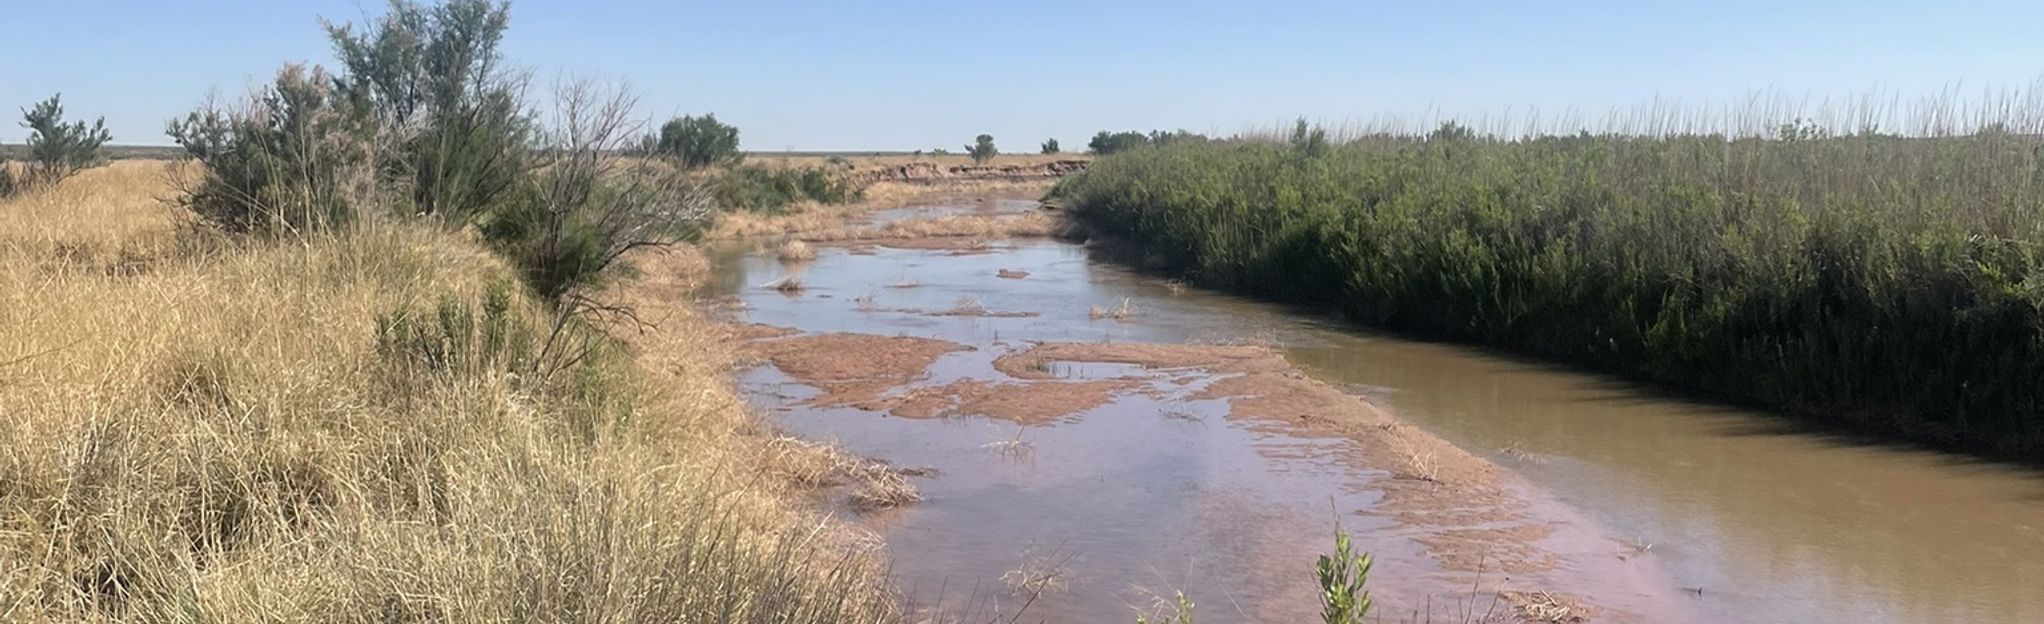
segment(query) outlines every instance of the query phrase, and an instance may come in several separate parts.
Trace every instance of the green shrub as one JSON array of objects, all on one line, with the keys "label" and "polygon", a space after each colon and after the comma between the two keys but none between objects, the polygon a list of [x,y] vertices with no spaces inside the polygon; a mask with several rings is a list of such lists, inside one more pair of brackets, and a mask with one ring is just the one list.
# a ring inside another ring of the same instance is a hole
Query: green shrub
[{"label": "green shrub", "polygon": [[965,146],[966,152],[976,164],[982,164],[996,156],[998,152],[992,136],[985,134],[977,135],[974,143]]},{"label": "green shrub", "polygon": [[528,169],[535,124],[518,99],[522,84],[507,73],[498,46],[509,23],[508,3],[491,0],[451,0],[426,7],[409,0],[391,0],[387,14],[360,32],[352,25],[325,25],[343,70],[333,80],[336,102],[345,102],[374,123],[376,169],[381,187],[392,190],[392,198],[410,202],[397,211],[440,216],[457,224],[473,218],[510,193]]},{"label": "green shrub", "polygon": [[734,165],[742,160],[738,128],[717,121],[713,113],[700,117],[686,116],[671,120],[661,127],[654,147],[655,152],[674,158],[684,169],[694,169],[718,165]]},{"label": "green shrub", "polygon": [[89,126],[83,121],[66,122],[59,94],[23,110],[23,127],[30,129],[26,147],[28,159],[18,168],[0,159],[0,198],[44,186],[56,184],[82,170],[104,163],[99,149],[111,139],[102,117]]},{"label": "green shrub", "polygon": [[1103,130],[1099,132],[1089,141],[1088,148],[1091,153],[1098,155],[1110,155],[1149,145],[1149,138],[1142,133],[1133,131],[1112,133]]},{"label": "green shrub", "polygon": [[578,291],[601,284],[617,261],[630,249],[695,238],[708,217],[711,201],[710,192],[696,179],[660,161],[617,157],[630,143],[631,96],[623,88],[603,93],[586,82],[563,87],[554,106],[565,124],[542,135],[537,165],[515,192],[496,203],[478,222],[485,239],[522,271],[529,285],[545,299],[575,306],[586,302]]},{"label": "green shrub", "polygon": [[2044,168],[2037,137],[2008,132],[1917,139],[1883,135],[1831,136],[1805,128],[1779,137],[1573,135],[1514,140],[1486,139],[1452,123],[1425,136],[1381,137],[1326,148],[1317,158],[1299,158],[1300,147],[1272,142],[1226,141],[1127,151],[1102,159],[1057,189],[1076,217],[1104,235],[1140,244],[1174,269],[1210,285],[1333,307],[1367,324],[1428,335],[1479,342],[1776,407],[1855,429],[1890,432],[1933,443],[2037,460],[2044,449],[2044,304]]},{"label": "green shrub", "polygon": [[1055,138],[1050,138],[1041,144],[1040,154],[1051,155],[1062,153],[1058,142]]},{"label": "green shrub", "polygon": [[1178,144],[1209,142],[1209,137],[1181,129],[1174,131],[1154,130],[1147,134],[1134,131],[1114,132],[1100,131],[1089,141],[1088,150],[1097,155],[1108,155],[1145,147],[1159,147]]},{"label": "green shrub", "polygon": [[196,180],[183,180],[180,201],[203,220],[226,231],[241,233],[306,233],[330,230],[354,221],[361,206],[369,202],[374,182],[366,119],[336,100],[329,77],[321,70],[292,65],[280,71],[274,83],[238,109],[208,105],[168,124],[168,134],[194,159],[204,165]]},{"label": "green shrub", "polygon": [[1317,584],[1321,591],[1323,624],[1363,624],[1372,604],[1369,593],[1366,589],[1368,575],[1373,559],[1366,553],[1354,553],[1350,536],[1343,530],[1337,527],[1335,553],[1318,557],[1315,570]]},{"label": "green shrub", "polygon": [[856,179],[841,172],[818,168],[795,168],[760,165],[745,165],[720,172],[713,182],[718,209],[778,214],[791,205],[804,200],[827,204],[840,204],[861,200],[864,195],[864,185]]},{"label": "green shrub", "polygon": [[384,364],[391,368],[391,379],[401,381],[415,378],[421,373],[472,376],[492,373],[523,372],[533,353],[536,338],[530,322],[522,318],[513,306],[511,284],[494,282],[489,284],[479,310],[460,300],[444,293],[432,314],[412,309],[393,310],[378,315],[376,321],[376,352]]}]

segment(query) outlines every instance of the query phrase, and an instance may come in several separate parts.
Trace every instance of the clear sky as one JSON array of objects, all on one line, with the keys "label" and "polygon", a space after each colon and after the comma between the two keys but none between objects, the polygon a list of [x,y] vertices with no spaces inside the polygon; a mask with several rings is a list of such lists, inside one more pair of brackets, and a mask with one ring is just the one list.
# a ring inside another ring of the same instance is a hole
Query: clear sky
[{"label": "clear sky", "polygon": [[[544,80],[565,74],[626,79],[640,92],[648,116],[710,112],[740,127],[748,150],[957,148],[979,132],[991,133],[1009,151],[1028,149],[1047,136],[1075,148],[1096,130],[1169,128],[1228,133],[1302,116],[1335,124],[1383,116],[1612,109],[1654,100],[1726,104],[1759,91],[1815,98],[1877,90],[1905,94],[1994,86],[2027,87],[2044,72],[2044,2],[2030,1],[1574,2],[1200,2],[1191,0],[939,2],[518,0],[505,51]],[[118,144],[163,144],[163,123],[200,102],[210,91],[238,95],[288,61],[331,62],[317,17],[347,21],[382,12],[380,0],[70,0],[9,2],[0,12],[0,105],[16,108],[60,91],[73,114],[105,115]],[[27,132],[6,123],[0,141],[20,142]]]}]

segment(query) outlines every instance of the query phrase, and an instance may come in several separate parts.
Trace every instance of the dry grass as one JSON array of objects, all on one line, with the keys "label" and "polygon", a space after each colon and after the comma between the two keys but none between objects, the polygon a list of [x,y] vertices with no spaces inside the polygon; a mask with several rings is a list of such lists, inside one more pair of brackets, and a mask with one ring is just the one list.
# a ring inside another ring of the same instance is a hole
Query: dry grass
[{"label": "dry grass", "polygon": [[1071,564],[1076,555],[1060,548],[1043,555],[1038,555],[1031,552],[1024,552],[1022,561],[1016,568],[1006,571],[1000,578],[1012,594],[1038,595],[1062,592],[1068,589],[1072,577]]},{"label": "dry grass", "polygon": [[[465,236],[422,227],[383,224],[328,237],[272,244],[180,234],[179,217],[156,200],[167,193],[158,164],[124,163],[84,174],[53,190],[0,202],[0,621],[329,621],[333,622],[874,621],[891,618],[893,607],[873,558],[789,500],[801,483],[777,476],[815,453],[773,448],[726,378],[730,354],[694,312],[665,306],[648,332],[626,332],[587,365],[543,383],[490,366],[426,368],[378,350],[377,315],[478,300],[491,282],[513,279],[512,271]],[[543,329],[544,308],[514,295],[509,314],[520,331]],[[617,295],[642,304],[659,299],[651,289]],[[688,277],[647,270],[652,286]]]},{"label": "dry grass", "polygon": [[798,239],[792,239],[783,243],[778,250],[777,255],[778,259],[785,263],[792,263],[813,261],[817,255],[815,250],[807,243]]},{"label": "dry grass", "polygon": [[1129,321],[1138,315],[1138,310],[1134,307],[1130,298],[1124,298],[1119,305],[1113,308],[1106,308],[1096,305],[1089,307],[1089,318],[1093,320],[1112,319],[1118,321]]},{"label": "dry grass", "polygon": [[922,497],[919,491],[899,472],[880,465],[874,465],[856,473],[856,485],[851,494],[852,505],[861,512],[895,508],[921,501]]}]

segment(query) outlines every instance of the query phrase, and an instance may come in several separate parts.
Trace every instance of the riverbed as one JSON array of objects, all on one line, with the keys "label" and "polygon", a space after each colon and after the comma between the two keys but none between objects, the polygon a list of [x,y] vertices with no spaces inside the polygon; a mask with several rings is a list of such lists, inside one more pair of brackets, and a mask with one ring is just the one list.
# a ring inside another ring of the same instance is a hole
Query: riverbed
[{"label": "riverbed", "polygon": [[[2044,480],[2026,470],[1795,430],[1773,415],[1686,400],[1600,376],[1471,349],[1373,334],[1311,312],[1181,286],[1101,260],[1084,247],[1045,239],[910,248],[823,246],[813,261],[788,265],[753,243],[714,248],[714,280],[704,297],[739,302],[739,320],[815,335],[843,333],[936,340],[957,345],[879,403],[819,405],[816,388],[768,364],[742,378],[749,397],[790,433],[913,470],[923,501],[895,509],[841,513],[883,537],[904,590],[924,608],[977,613],[1023,612],[1030,621],[1126,621],[1183,592],[1204,621],[1307,621],[1319,611],[1311,571],[1339,525],[1377,558],[1369,581],[1385,620],[1510,621],[1516,605],[1552,603],[1595,621],[1803,622],[2044,621]],[[1032,371],[1070,384],[1121,380],[1102,403],[1050,418],[1022,420],[957,409],[918,419],[895,414],[905,393],[931,388],[1022,383],[995,364],[1044,344],[1258,345],[1273,349],[1310,380],[1361,397],[1360,404],[1464,450],[1488,466],[1499,500],[1474,518],[1468,508],[1410,504],[1411,496],[1452,498],[1452,480],[1390,467],[1370,445],[1339,430],[1238,413],[1243,402],[1204,391],[1235,373],[1212,369],[1051,360]],[[767,287],[792,275],[805,286],[797,293]]]}]

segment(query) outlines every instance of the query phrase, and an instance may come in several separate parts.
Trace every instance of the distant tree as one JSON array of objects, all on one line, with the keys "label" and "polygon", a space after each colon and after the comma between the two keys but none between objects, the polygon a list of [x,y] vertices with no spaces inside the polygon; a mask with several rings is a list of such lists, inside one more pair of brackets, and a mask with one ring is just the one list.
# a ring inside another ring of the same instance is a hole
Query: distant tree
[{"label": "distant tree", "polygon": [[1317,157],[1325,154],[1329,148],[1325,130],[1317,126],[1311,125],[1303,118],[1299,118],[1296,122],[1290,141],[1293,148],[1300,154],[1307,157]]},{"label": "distant tree", "polygon": [[1150,139],[1142,133],[1133,131],[1121,132],[1111,132],[1103,130],[1097,133],[1088,144],[1088,150],[1097,155],[1107,155],[1150,145]]},{"label": "distant tree", "polygon": [[991,135],[981,134],[976,137],[974,144],[965,146],[966,152],[976,164],[982,164],[991,159],[998,153]]},{"label": "distant tree", "polygon": [[1777,139],[1785,142],[1818,140],[1829,137],[1829,132],[1811,120],[1797,118],[1788,123],[1781,124],[1777,129]]},{"label": "distant tree", "polygon": [[656,152],[676,158],[686,170],[718,165],[734,164],[743,159],[739,148],[739,132],[737,128],[720,122],[711,113],[700,117],[686,116],[671,120],[662,126],[656,145]]},{"label": "distant tree", "polygon": [[932,148],[928,153],[933,156],[947,156],[951,154],[948,149],[942,148]]},{"label": "distant tree", "polygon": [[1469,141],[1477,138],[1476,131],[1453,121],[1445,121],[1435,130],[1428,134],[1427,141]]},{"label": "distant tree", "polygon": [[60,94],[22,110],[24,119],[22,126],[31,130],[27,142],[28,159],[20,172],[5,163],[0,163],[0,195],[24,191],[32,187],[55,184],[83,169],[102,163],[101,147],[111,139],[102,117],[89,126],[83,121],[65,122]]},{"label": "distant tree", "polygon": [[1148,142],[1150,146],[1161,147],[1175,143],[1190,142],[1204,142],[1210,139],[1206,136],[1181,129],[1169,132],[1154,129],[1149,135]]},{"label": "distant tree", "polygon": [[1042,143],[1040,153],[1048,155],[1061,153],[1060,145],[1055,138],[1051,138]]}]

